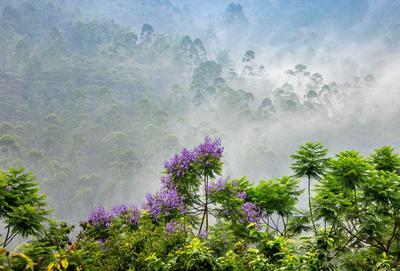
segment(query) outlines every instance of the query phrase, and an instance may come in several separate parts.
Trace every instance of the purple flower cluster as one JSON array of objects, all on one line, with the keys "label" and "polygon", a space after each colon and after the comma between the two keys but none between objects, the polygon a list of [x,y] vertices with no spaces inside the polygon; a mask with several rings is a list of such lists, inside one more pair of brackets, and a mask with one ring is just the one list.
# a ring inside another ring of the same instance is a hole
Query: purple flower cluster
[{"label": "purple flower cluster", "polygon": [[203,156],[210,156],[214,158],[221,158],[223,153],[224,149],[221,145],[221,139],[217,139],[213,140],[208,136],[206,136],[204,142],[194,148],[193,152],[195,157],[197,158]]},{"label": "purple flower cluster", "polygon": [[140,216],[140,211],[136,206],[132,205],[129,209],[128,214],[130,215],[127,218],[127,222],[132,225],[136,225],[135,226],[139,224]]},{"label": "purple flower cluster", "polygon": [[87,221],[90,224],[96,227],[98,227],[105,226],[107,229],[110,225],[110,223],[113,218],[113,216],[102,207],[101,206],[93,209],[89,215]]},{"label": "purple flower cluster", "polygon": [[208,136],[206,136],[203,143],[202,143],[196,147],[191,151],[185,148],[180,154],[173,156],[170,160],[165,162],[164,166],[168,175],[181,177],[184,176],[187,171],[190,167],[192,163],[206,157],[221,158],[223,153],[224,149],[221,145],[221,139],[217,139],[213,140]]},{"label": "purple flower cluster", "polygon": [[195,159],[194,153],[190,151],[185,148],[179,155],[176,155],[171,158],[170,161],[166,161],[164,166],[168,174],[170,174],[175,175],[180,177],[184,176],[185,172],[189,169],[190,165]]},{"label": "purple flower cluster", "polygon": [[248,202],[244,202],[241,208],[244,213],[245,217],[245,221],[249,223],[257,223],[260,221],[261,217],[261,212],[259,208],[258,208],[256,204]]},{"label": "purple flower cluster", "polygon": [[10,185],[9,187],[8,184],[5,188],[6,193],[7,192],[11,192],[12,189]]},{"label": "purple flower cluster", "polygon": [[175,189],[175,185],[173,183],[171,179],[171,176],[168,174],[161,177],[161,189]]},{"label": "purple flower cluster", "polygon": [[186,214],[186,207],[184,201],[185,198],[177,192],[176,188],[170,183],[167,185],[163,186],[160,192],[156,193],[155,195],[147,194],[147,201],[144,207],[150,214],[154,219],[158,219],[161,215],[169,216],[173,215],[175,212],[179,212],[179,214]]},{"label": "purple flower cluster", "polygon": [[121,215],[126,214],[128,211],[128,207],[126,205],[122,204],[120,205],[114,206],[111,210],[110,212],[113,217],[117,217]]},{"label": "purple flower cluster", "polygon": [[174,221],[171,221],[167,223],[166,226],[166,232],[169,237],[176,229],[177,229],[179,225],[178,223]]},{"label": "purple flower cluster", "polygon": [[222,192],[225,188],[226,184],[226,180],[222,179],[224,178],[220,178],[215,181],[217,182],[210,182],[208,185],[208,192],[211,193],[218,192]]},{"label": "purple flower cluster", "polygon": [[133,205],[129,207],[123,204],[113,207],[109,212],[102,207],[97,207],[93,209],[88,217],[87,222],[92,225],[96,227],[101,227],[103,226],[107,228],[111,225],[112,220],[123,215],[127,215],[127,223],[134,225],[138,225],[140,217],[140,210]]},{"label": "purple flower cluster", "polygon": [[245,200],[247,196],[246,192],[242,191],[244,192],[240,192],[237,194],[237,198],[243,200]]},{"label": "purple flower cluster", "polygon": [[231,181],[228,186],[228,182],[227,182],[229,178],[225,179],[220,178],[215,181],[217,182],[210,182],[208,185],[208,192],[212,194],[213,193],[219,193],[225,191],[234,196],[238,199],[243,201],[247,198],[247,194],[245,191],[241,191],[241,189],[236,181]]}]

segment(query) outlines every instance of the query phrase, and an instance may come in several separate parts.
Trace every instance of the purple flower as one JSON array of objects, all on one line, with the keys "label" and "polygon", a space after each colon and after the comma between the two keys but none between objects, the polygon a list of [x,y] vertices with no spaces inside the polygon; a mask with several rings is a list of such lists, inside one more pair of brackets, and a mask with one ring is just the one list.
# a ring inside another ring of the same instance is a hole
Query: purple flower
[{"label": "purple flower", "polygon": [[206,136],[203,143],[202,143],[196,147],[193,151],[194,154],[196,158],[207,156],[210,156],[214,158],[221,158],[223,153],[224,149],[221,145],[221,139],[217,139],[213,140],[208,136]]},{"label": "purple flower", "polygon": [[109,213],[102,207],[101,206],[93,209],[89,215],[87,221],[90,224],[96,227],[98,227],[105,226],[107,229],[110,225],[110,223],[113,218],[113,216]]},{"label": "purple flower", "polygon": [[261,212],[259,208],[258,208],[256,204],[248,202],[244,202],[241,208],[243,210],[245,217],[245,222],[252,223],[257,223],[260,221],[261,217]]},{"label": "purple flower", "polygon": [[210,182],[208,186],[208,192],[212,193],[213,192],[220,192],[224,190],[225,188],[226,182],[227,181],[219,177],[219,180],[218,178],[214,184],[214,182]]},{"label": "purple flower", "polygon": [[110,212],[113,217],[117,217],[128,212],[128,207],[126,205],[122,204],[120,205],[114,206],[111,210]]},{"label": "purple flower", "polygon": [[154,195],[148,194],[147,196],[147,200],[144,207],[150,214],[154,219],[158,219],[160,216],[164,215],[168,217],[176,213],[181,214],[186,214],[186,207],[184,201],[185,197],[179,194],[174,186],[171,183],[170,185],[162,187],[161,191]]},{"label": "purple flower", "polygon": [[149,193],[146,196],[146,202],[143,207],[144,209],[148,211],[153,218],[157,218],[160,214],[162,209],[162,207],[159,201],[158,200],[158,194],[153,195]]},{"label": "purple flower", "polygon": [[129,215],[127,219],[127,221],[129,224],[137,226],[139,224],[140,216],[140,211],[136,206],[132,205],[129,209],[128,213]]},{"label": "purple flower", "polygon": [[161,177],[161,188],[164,189],[175,189],[175,185],[173,183],[171,179],[171,175],[168,174]]},{"label": "purple flower", "polygon": [[169,237],[176,229],[177,229],[179,225],[178,223],[174,221],[171,221],[167,223],[166,226],[166,232]]},{"label": "purple flower", "polygon": [[195,159],[194,153],[185,148],[184,148],[180,154],[178,155],[173,156],[170,160],[165,162],[164,166],[168,174],[170,174],[174,176],[177,176],[182,177],[189,168],[191,164]]},{"label": "purple flower", "polygon": [[138,225],[140,217],[140,210],[136,206],[132,205],[129,207],[123,204],[115,206],[108,212],[102,207],[97,207],[93,209],[88,217],[87,222],[92,225],[96,227],[100,227],[105,226],[103,227],[109,228],[113,219],[122,216],[126,217],[126,222],[132,225]]},{"label": "purple flower", "polygon": [[5,188],[5,191],[10,192],[11,192],[12,189],[10,185],[9,187],[8,184]]},{"label": "purple flower", "polygon": [[241,192],[237,194],[237,198],[243,200],[245,200],[247,196],[246,192]]},{"label": "purple flower", "polygon": [[[173,156],[170,160],[165,162],[164,166],[168,175],[182,177],[189,170],[192,163],[200,160],[206,158],[221,158],[224,149],[221,145],[221,140],[219,139],[212,140],[209,136],[206,136],[203,143],[194,148],[193,151],[184,148],[180,154]],[[209,161],[205,161],[205,166],[210,166],[213,164]]]}]

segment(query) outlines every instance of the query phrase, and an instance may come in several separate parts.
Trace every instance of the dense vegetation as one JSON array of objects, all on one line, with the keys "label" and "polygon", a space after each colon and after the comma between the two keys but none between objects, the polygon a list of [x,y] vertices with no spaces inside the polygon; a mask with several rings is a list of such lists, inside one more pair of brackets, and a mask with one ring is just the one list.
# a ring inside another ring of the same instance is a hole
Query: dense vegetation
[{"label": "dense vegetation", "polygon": [[[13,1],[1,2],[0,25],[0,127],[1,168],[24,167],[35,172],[57,217],[77,222],[93,207],[101,203],[109,207],[121,198],[138,197],[137,201],[143,199],[145,180],[157,178],[158,172],[155,165],[184,146],[193,144],[206,134],[233,139],[238,126],[247,126],[249,142],[243,157],[251,158],[238,161],[238,167],[257,176],[277,173],[277,165],[288,162],[278,160],[279,154],[268,144],[272,139],[267,129],[251,128],[273,126],[287,116],[302,116],[309,119],[313,116],[331,116],[340,118],[340,110],[353,101],[360,99],[358,92],[369,88],[375,81],[373,75],[363,74],[347,83],[326,82],[321,74],[309,71],[305,65],[300,64],[282,74],[287,78],[287,82],[275,88],[268,78],[268,70],[258,62],[257,51],[249,50],[242,52],[243,57],[231,56],[228,50],[209,47],[216,37],[208,34],[199,39],[182,33],[170,35],[160,33],[145,21],[135,27],[136,31],[104,18],[93,19],[87,13],[94,6],[88,1],[81,1],[83,6],[45,0],[33,1]],[[246,21],[241,5],[228,5],[222,18],[229,23]],[[158,1],[154,1],[152,12],[175,12]],[[144,10],[131,11],[147,14],[149,7],[133,2],[129,10],[135,5]],[[156,189],[156,183],[150,183],[150,189]],[[127,8],[120,0],[119,8]]]},{"label": "dense vegetation", "polygon": [[[0,0],[0,170],[0,270],[364,270],[398,270],[399,256],[400,159],[394,148],[386,146],[375,150],[368,156],[362,156],[381,144],[397,146],[400,130],[397,83],[390,80],[400,39],[398,33],[400,4],[390,1],[314,1],[301,5],[294,1],[242,0],[240,4],[228,1],[172,0]],[[320,143],[307,143],[291,156],[286,155],[308,140],[322,141],[334,152],[351,147],[360,151],[343,151],[334,156]],[[163,166],[160,186],[158,182],[162,160],[180,151]],[[203,138],[202,143],[190,150],[183,147],[196,145]]]},{"label": "dense vegetation", "polygon": [[[93,209],[87,220],[82,222],[80,232],[75,242],[68,237],[73,227],[64,224],[46,220],[43,198],[38,196],[30,174],[24,174],[22,170],[12,170],[1,174],[1,215],[11,236],[19,234],[37,236],[17,250],[23,253],[9,255],[8,264],[3,255],[3,267],[18,270],[31,267],[34,261],[34,270],[109,270],[398,270],[399,262],[400,217],[398,213],[400,202],[400,155],[388,146],[377,149],[367,158],[356,151],[343,151],[332,157],[327,157],[328,150],[321,144],[310,142],[304,145],[294,154],[292,168],[295,175],[261,181],[254,185],[245,178],[221,178],[223,148],[220,141],[206,137],[204,142],[192,149],[186,149],[166,162],[159,192],[147,195],[147,199],[140,209],[133,205],[118,205],[108,210],[100,206]],[[308,190],[309,210],[301,210],[296,207],[303,192],[298,186],[302,177],[314,183],[314,189]],[[8,245],[8,233],[3,244]]]}]

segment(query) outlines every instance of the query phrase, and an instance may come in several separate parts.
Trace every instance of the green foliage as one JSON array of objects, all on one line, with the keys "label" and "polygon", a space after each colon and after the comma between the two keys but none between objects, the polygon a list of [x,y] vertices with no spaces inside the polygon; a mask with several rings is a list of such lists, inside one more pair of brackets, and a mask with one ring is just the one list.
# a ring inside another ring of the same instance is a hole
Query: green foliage
[{"label": "green foliage", "polygon": [[380,170],[399,173],[400,169],[400,155],[394,152],[394,148],[390,146],[383,146],[383,147],[376,149],[370,156],[370,160],[371,162],[377,170]]},{"label": "green foliage", "polygon": [[308,200],[310,220],[311,220],[315,235],[317,233],[317,228],[315,224],[312,205],[311,192],[311,180],[314,179],[320,180],[324,174],[326,169],[328,160],[326,157],[328,151],[321,143],[317,142],[308,142],[299,148],[296,155],[291,155],[292,159],[294,159],[294,162],[291,167],[294,172],[296,177],[307,177],[308,185]]},{"label": "green foliage", "polygon": [[284,176],[285,177],[270,180],[266,181],[260,181],[260,183],[248,192],[249,197],[268,215],[275,213],[282,215],[290,215],[294,213],[296,209],[296,205],[298,200],[298,196],[303,192],[298,189],[298,180],[292,177]]},{"label": "green foliage", "polygon": [[322,178],[326,168],[327,164],[327,158],[325,157],[328,151],[321,143],[317,142],[308,142],[299,148],[296,155],[291,155],[294,161],[292,168],[296,177],[305,177],[314,179],[318,179]]},{"label": "green foliage", "polygon": [[[393,166],[377,168],[377,164],[386,165],[394,163],[377,163],[386,159],[375,156],[382,148],[377,150],[368,159],[355,151],[342,151],[328,161],[325,157],[327,150],[317,143],[318,149],[322,150],[317,160],[322,161],[318,167],[306,165],[315,163],[315,152],[311,151],[310,157],[303,151],[301,160],[309,169],[300,171],[318,178],[311,207],[319,229],[312,235],[309,224],[312,215],[297,210],[297,201],[303,191],[299,189],[298,179],[286,176],[253,184],[245,178],[220,180],[208,186],[209,199],[208,206],[210,213],[216,221],[208,230],[208,235],[197,235],[197,224],[192,222],[203,213],[188,212],[180,215],[173,221],[156,220],[146,211],[142,209],[139,224],[128,223],[128,213],[114,217],[101,227],[87,222],[81,222],[81,230],[75,243],[69,237],[73,228],[64,223],[49,222],[49,228],[33,221],[38,221],[45,211],[36,213],[18,193],[11,197],[13,191],[33,191],[30,200],[34,199],[44,206],[43,197],[39,196],[31,175],[12,169],[7,173],[1,172],[2,201],[7,202],[1,209],[5,221],[11,223],[10,229],[23,235],[37,235],[33,240],[17,248],[24,253],[9,254],[1,258],[3,269],[12,266],[13,270],[24,270],[34,265],[34,270],[176,270],[228,270],[232,271],[253,270],[316,270],[397,270],[399,261],[400,219],[400,176]],[[193,160],[193,164],[185,169],[185,174],[175,176],[175,180],[189,183],[201,173],[211,178],[223,168],[219,159],[212,170],[202,167],[210,160],[202,161]],[[393,148],[385,148],[383,157],[396,157]],[[256,217],[255,223],[246,219],[247,211]],[[167,170],[176,170],[170,165]],[[180,160],[188,156],[181,154]],[[196,195],[188,193],[188,197]]]},{"label": "green foliage", "polygon": [[6,236],[2,243],[3,246],[7,246],[18,234],[24,237],[41,234],[44,229],[44,225],[48,219],[49,211],[45,209],[47,204],[44,195],[39,195],[39,191],[38,186],[31,173],[24,173],[24,169],[9,169],[8,172],[0,172],[0,218],[4,220],[6,231]]},{"label": "green foliage", "polygon": [[28,257],[25,254],[21,253],[12,253],[8,252],[5,248],[0,248],[0,270],[9,271],[15,270],[16,266],[16,263],[20,262],[23,263],[23,269],[20,270],[27,270],[34,271],[34,262]]},{"label": "green foliage", "polygon": [[194,238],[187,245],[176,251],[169,256],[169,259],[164,270],[179,271],[193,271],[197,270],[202,271],[215,271],[219,270],[219,265],[217,261],[213,255],[211,250],[206,246],[207,245],[198,238]]},{"label": "green foliage", "polygon": [[154,224],[149,214],[143,213],[141,218],[139,227],[127,227],[119,222],[113,223],[107,231],[107,239],[99,241],[93,233],[93,229],[86,229],[79,235],[78,245],[79,253],[85,253],[91,256],[81,259],[83,266],[89,270],[164,270],[155,268],[158,264],[157,259],[165,260],[171,252],[185,246],[187,240],[192,237],[186,228],[187,221],[179,221],[181,226],[179,227],[169,235],[166,230],[165,224]]},{"label": "green foliage", "polygon": [[[69,236],[74,228],[64,222],[49,221],[49,226],[45,230],[43,234],[39,236],[18,248],[18,250],[22,250],[35,264],[35,270],[41,270],[46,269],[49,264],[53,261],[55,255],[62,253],[72,248],[70,246],[72,243]],[[16,270],[23,270],[23,266],[20,265],[16,266]]]},{"label": "green foliage", "polygon": [[334,175],[340,185],[353,190],[366,178],[368,173],[371,166],[367,163],[366,159],[361,156],[358,152],[354,151],[345,151],[338,154],[336,159],[330,161],[331,174]]},{"label": "green foliage", "polygon": [[[382,259],[376,256],[386,254],[389,260],[383,260],[387,263],[391,262],[388,266],[394,266],[397,261],[395,254],[399,251],[398,240],[400,232],[398,227],[399,219],[398,212],[400,195],[399,191],[399,175],[389,166],[384,168],[376,169],[377,164],[383,165],[385,158],[381,159],[379,153],[389,153],[391,157],[396,157],[391,148],[384,147],[375,151],[369,160],[361,156],[358,152],[352,151],[341,152],[331,162],[330,169],[325,177],[317,187],[317,193],[315,198],[316,212],[318,216],[331,224],[331,232],[339,236],[343,236],[341,240],[347,240],[341,246],[339,241],[335,241],[335,245],[339,246],[337,253],[342,253],[351,247],[358,248],[353,251],[353,257],[344,253],[344,265],[351,270],[362,270],[362,266],[370,266],[364,270],[375,270],[377,265],[383,266]],[[369,264],[365,260],[365,255],[371,255]]]}]

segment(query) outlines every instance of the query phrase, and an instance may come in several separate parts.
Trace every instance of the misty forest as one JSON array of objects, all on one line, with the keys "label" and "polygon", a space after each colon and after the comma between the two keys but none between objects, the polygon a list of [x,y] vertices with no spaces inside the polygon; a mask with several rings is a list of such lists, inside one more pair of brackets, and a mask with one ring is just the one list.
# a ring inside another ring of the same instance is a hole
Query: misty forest
[{"label": "misty forest", "polygon": [[307,270],[392,271],[400,268],[400,1],[394,0],[157,0],[0,0],[0,270],[95,271],[220,271]]}]

